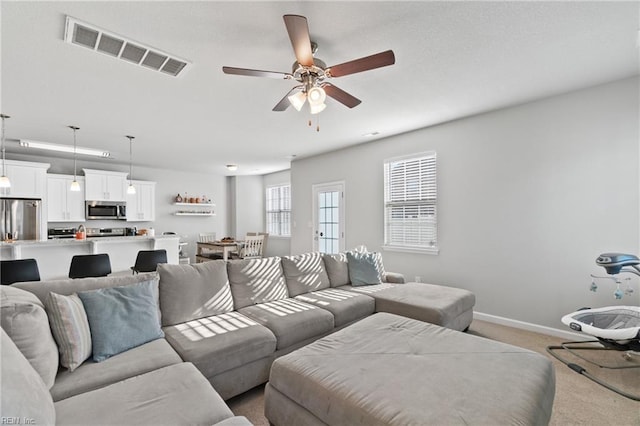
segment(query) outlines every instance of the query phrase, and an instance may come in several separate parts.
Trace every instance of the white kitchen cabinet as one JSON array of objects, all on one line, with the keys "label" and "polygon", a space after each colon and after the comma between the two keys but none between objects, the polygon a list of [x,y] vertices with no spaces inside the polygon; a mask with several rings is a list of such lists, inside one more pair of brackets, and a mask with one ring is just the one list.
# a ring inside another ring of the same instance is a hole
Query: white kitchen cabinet
[{"label": "white kitchen cabinet", "polygon": [[136,194],[127,194],[127,221],[151,221],[155,220],[155,190],[156,182],[146,181],[138,181],[134,180],[132,183],[136,190]]},{"label": "white kitchen cabinet", "polygon": [[6,167],[5,174],[10,180],[11,184],[11,188],[2,188],[0,194],[6,197],[35,198],[44,198],[46,194],[47,180],[46,170],[51,166],[47,163],[40,163],[6,160]]},{"label": "white kitchen cabinet", "polygon": [[85,177],[85,199],[91,201],[126,201],[127,173],[120,172],[104,171],[88,169],[83,169]]},{"label": "white kitchen cabinet", "polygon": [[85,178],[78,176],[77,180],[80,185],[81,191],[70,191],[70,187],[74,177],[69,175],[63,175],[49,174],[47,177],[47,209],[49,222],[81,222],[85,221]]}]

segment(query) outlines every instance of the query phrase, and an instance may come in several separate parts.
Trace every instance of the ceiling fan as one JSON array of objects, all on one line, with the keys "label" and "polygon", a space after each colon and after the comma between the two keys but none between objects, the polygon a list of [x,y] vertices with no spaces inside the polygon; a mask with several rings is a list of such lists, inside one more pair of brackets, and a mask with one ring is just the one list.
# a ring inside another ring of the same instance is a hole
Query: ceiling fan
[{"label": "ceiling fan", "polygon": [[296,58],[291,73],[267,71],[223,66],[223,72],[227,74],[294,80],[302,84],[293,87],[275,106],[272,111],[284,111],[291,105],[299,112],[307,100],[311,114],[316,114],[324,110],[326,95],[351,108],[361,104],[360,100],[325,80],[395,64],[395,57],[393,51],[389,50],[329,67],[321,60],[313,57],[318,45],[310,40],[307,20],[304,16],[294,15],[284,15],[283,17]]}]

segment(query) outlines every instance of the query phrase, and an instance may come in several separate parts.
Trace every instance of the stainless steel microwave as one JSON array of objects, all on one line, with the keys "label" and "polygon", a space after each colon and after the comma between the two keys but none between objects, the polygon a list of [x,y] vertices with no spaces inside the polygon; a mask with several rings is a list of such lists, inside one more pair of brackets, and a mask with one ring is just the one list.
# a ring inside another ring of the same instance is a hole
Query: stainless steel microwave
[{"label": "stainless steel microwave", "polygon": [[126,202],[94,201],[86,201],[86,207],[85,216],[87,220],[99,219],[106,220],[126,220]]}]

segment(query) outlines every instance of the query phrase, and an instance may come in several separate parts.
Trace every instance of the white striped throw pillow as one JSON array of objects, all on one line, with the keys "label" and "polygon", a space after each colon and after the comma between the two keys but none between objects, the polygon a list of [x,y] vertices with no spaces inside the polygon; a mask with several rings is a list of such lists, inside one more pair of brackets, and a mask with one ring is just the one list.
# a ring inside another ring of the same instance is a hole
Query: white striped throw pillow
[{"label": "white striped throw pillow", "polygon": [[90,330],[87,316],[81,299],[74,293],[68,296],[52,293],[50,292],[45,304],[49,318],[49,322],[60,353],[60,364],[72,371],[73,371],[92,355],[92,344]]}]

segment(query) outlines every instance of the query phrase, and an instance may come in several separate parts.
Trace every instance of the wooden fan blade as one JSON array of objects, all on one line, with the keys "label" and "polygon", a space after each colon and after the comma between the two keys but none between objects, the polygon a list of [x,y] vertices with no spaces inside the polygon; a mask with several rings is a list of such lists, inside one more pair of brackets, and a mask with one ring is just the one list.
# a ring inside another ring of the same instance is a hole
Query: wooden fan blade
[{"label": "wooden fan blade", "polygon": [[358,99],[341,89],[329,83],[323,83],[322,87],[327,95],[348,107],[352,108],[360,104],[361,100]]},{"label": "wooden fan blade", "polygon": [[390,65],[395,64],[395,57],[392,50],[379,53],[340,64],[329,67],[324,71],[332,77],[339,77],[365,71]]},{"label": "wooden fan blade", "polygon": [[308,26],[307,20],[304,16],[296,15],[284,15],[283,17],[293,48],[297,61],[301,65],[306,66],[310,66],[314,65]]},{"label": "wooden fan blade", "polygon": [[231,67],[223,66],[223,72],[226,74],[238,75],[259,77],[263,77],[279,79],[288,79],[292,77],[289,73],[278,72],[248,69]]},{"label": "wooden fan blade", "polygon": [[290,106],[290,102],[288,98],[291,95],[296,91],[302,89],[303,85],[299,85],[290,90],[275,106],[272,110],[273,111],[284,111]]}]

